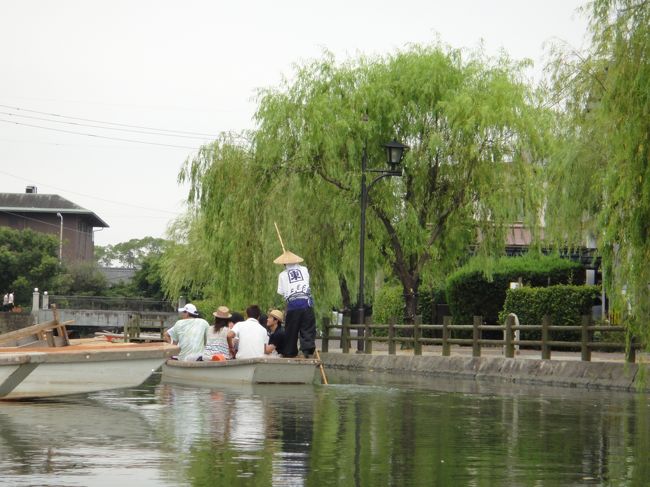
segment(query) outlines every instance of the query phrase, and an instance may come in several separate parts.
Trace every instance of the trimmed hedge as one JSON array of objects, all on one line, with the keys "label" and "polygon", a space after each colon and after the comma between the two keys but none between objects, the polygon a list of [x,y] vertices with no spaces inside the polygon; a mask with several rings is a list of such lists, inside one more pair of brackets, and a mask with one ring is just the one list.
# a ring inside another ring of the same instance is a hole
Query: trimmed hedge
[{"label": "trimmed hedge", "polygon": [[[520,325],[541,325],[543,316],[549,314],[552,325],[581,325],[581,316],[591,314],[591,307],[598,302],[600,291],[598,286],[557,285],[544,288],[529,288],[509,289],[506,294],[506,298],[503,309],[499,316],[500,322],[504,323],[508,314],[513,313],[517,315]],[[579,341],[581,336],[579,330],[575,332],[569,331],[560,331],[552,332],[550,340]],[[527,331],[521,330],[521,340],[540,340],[542,331]]]},{"label": "trimmed hedge", "polygon": [[396,318],[396,324],[404,324],[405,304],[402,285],[396,284],[386,284],[379,289],[375,295],[373,305],[373,323],[380,324],[388,324],[391,318]]},{"label": "trimmed hedge", "polygon": [[497,260],[492,269],[491,278],[486,277],[486,270],[482,260],[474,259],[447,278],[446,285],[447,301],[455,324],[471,324],[473,315],[483,316],[486,324],[497,324],[511,282],[522,279],[524,285],[537,287],[561,284],[583,284],[585,277],[584,267],[580,264],[557,256],[527,255],[520,257],[504,257]]},{"label": "trimmed hedge", "polygon": [[[405,306],[405,302],[402,285],[397,284],[386,284],[377,292],[374,298],[373,309],[373,323],[380,324],[388,324],[392,316],[396,318],[396,324],[404,324]],[[444,302],[444,291],[440,290],[428,290],[419,292],[417,314],[422,317],[422,323],[430,324],[432,315],[432,307],[434,303],[439,304]]]}]

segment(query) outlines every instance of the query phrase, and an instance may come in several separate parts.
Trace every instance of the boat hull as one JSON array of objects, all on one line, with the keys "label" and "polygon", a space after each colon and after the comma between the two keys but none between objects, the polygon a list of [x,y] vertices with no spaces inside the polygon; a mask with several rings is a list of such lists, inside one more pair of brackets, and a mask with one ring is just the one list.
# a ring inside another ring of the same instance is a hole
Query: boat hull
[{"label": "boat hull", "polygon": [[210,387],[225,384],[311,384],[315,382],[319,361],[312,359],[272,358],[257,358],[253,359],[239,359],[220,362],[196,362],[169,360],[163,365],[162,374],[162,381],[189,385]]},{"label": "boat hull", "polygon": [[149,344],[135,345],[125,344],[105,347],[68,347],[52,349],[35,348],[31,349],[0,349],[0,400],[9,399],[14,400],[52,397],[122,388],[135,387],[142,383],[167,359],[178,352],[178,347],[166,344]]}]

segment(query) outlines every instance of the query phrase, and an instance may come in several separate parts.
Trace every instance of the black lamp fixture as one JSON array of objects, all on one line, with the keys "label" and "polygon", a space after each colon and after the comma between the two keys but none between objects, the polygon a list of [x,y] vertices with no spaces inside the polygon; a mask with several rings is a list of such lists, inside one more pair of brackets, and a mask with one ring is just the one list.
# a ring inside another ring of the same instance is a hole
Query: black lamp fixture
[{"label": "black lamp fixture", "polygon": [[386,151],[387,157],[387,161],[391,169],[391,171],[395,171],[397,166],[400,164],[403,158],[405,151],[409,149],[409,147],[393,139],[391,142],[384,144]]},{"label": "black lamp fixture", "polygon": [[[364,289],[365,245],[366,212],[368,196],[368,192],[373,185],[383,178],[394,177],[401,177],[403,172],[397,168],[401,162],[405,152],[409,147],[393,139],[392,141],[383,145],[386,150],[388,164],[391,169],[367,169],[367,150],[365,146],[363,151],[362,160],[361,183],[361,195],[360,248],[359,271],[358,314],[360,325],[365,325],[365,302]],[[366,182],[366,172],[379,174],[368,184]],[[358,341],[358,351],[363,351],[364,347],[364,341]],[[364,334],[364,330],[359,330],[360,335]]]}]

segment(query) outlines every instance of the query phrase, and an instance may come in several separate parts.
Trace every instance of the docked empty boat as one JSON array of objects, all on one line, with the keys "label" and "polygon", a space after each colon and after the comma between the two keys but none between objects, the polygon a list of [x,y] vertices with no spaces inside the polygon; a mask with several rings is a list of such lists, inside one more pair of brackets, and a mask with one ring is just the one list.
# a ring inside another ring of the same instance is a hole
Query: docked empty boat
[{"label": "docked empty boat", "polygon": [[259,357],[261,358],[240,359],[221,361],[189,361],[167,360],[163,366],[162,373],[162,381],[181,384],[210,387],[226,384],[313,384],[317,376],[317,368],[321,363],[315,359],[286,358],[276,357]]},{"label": "docked empty boat", "polygon": [[12,332],[0,335],[0,400],[35,399],[139,386],[167,359],[179,352],[178,346],[162,343],[127,343],[115,344],[100,340],[69,340],[64,325],[55,321],[36,325]]}]

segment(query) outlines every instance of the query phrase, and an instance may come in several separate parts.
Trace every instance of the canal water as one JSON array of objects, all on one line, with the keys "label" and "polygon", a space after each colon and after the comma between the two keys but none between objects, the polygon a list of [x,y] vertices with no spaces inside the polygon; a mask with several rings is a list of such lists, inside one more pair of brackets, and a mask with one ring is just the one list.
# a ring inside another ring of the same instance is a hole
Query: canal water
[{"label": "canal water", "polygon": [[7,486],[269,486],[396,486],[415,485],[438,486],[650,486],[650,396],[646,395],[424,379],[385,375],[330,372],[330,386],[256,386],[204,389],[161,383],[158,375],[139,388],[93,394],[53,401],[0,403],[0,485]]}]

